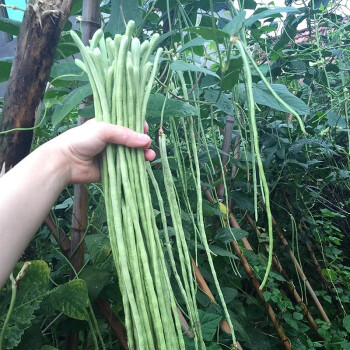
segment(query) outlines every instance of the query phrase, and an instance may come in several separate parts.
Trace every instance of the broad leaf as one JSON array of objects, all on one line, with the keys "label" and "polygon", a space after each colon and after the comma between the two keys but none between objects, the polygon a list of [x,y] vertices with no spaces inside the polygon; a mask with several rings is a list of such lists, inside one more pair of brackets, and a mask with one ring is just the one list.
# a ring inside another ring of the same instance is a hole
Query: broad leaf
[{"label": "broad leaf", "polygon": [[[285,85],[279,84],[271,84],[272,88],[281,99],[295,110],[298,114],[305,115],[309,115],[310,113],[309,107],[301,100],[290,92],[288,90]],[[283,112],[289,112],[283,105],[278,102],[265,85],[261,81],[257,84],[253,84],[253,93],[254,99],[257,104],[264,105]]]},{"label": "broad leaf", "polygon": [[191,32],[195,33],[200,36],[207,40],[219,40],[219,42],[222,42],[224,38],[229,39],[230,39],[230,35],[221,30],[207,27],[203,27],[200,26],[196,27],[192,27],[184,29],[184,31]]},{"label": "broad leaf", "polygon": [[229,193],[229,197],[234,199],[235,203],[235,207],[239,208],[240,209],[247,210],[250,212],[254,212],[253,197],[243,190],[238,190],[240,191],[232,191]]},{"label": "broad leaf", "polygon": [[304,20],[304,16],[299,16],[297,17],[293,15],[286,20],[286,23],[283,31],[279,39],[274,46],[272,50],[274,51],[278,51],[280,49],[284,48],[290,41],[294,39],[294,38],[298,32],[297,28],[300,23],[300,22]]},{"label": "broad leaf", "polygon": [[237,259],[239,258],[228,250],[215,245],[210,245],[210,250],[215,254],[219,256],[228,257],[233,259]]},{"label": "broad leaf", "polygon": [[187,62],[181,61],[178,60],[178,61],[173,62],[170,66],[173,71],[193,71],[200,72],[206,74],[211,75],[218,78],[220,77],[214,72],[206,68],[192,64]]},{"label": "broad leaf", "polygon": [[230,228],[219,228],[215,237],[215,239],[220,241],[226,244],[232,242],[235,238],[237,241],[247,236],[248,236],[248,232],[241,229],[234,228],[228,229]]},{"label": "broad leaf", "polygon": [[222,31],[231,35],[237,35],[241,29],[243,25],[245,18],[245,11],[241,11],[243,12],[238,12],[236,16],[222,29]]},{"label": "broad leaf", "polygon": [[206,342],[212,340],[218,328],[219,324],[222,319],[222,316],[205,312],[201,310],[198,310],[199,314],[199,316],[202,332],[203,338]]},{"label": "broad leaf", "polygon": [[95,234],[91,235],[87,235],[85,238],[85,242],[92,261],[94,266],[98,266],[102,264],[107,258],[111,253],[111,248],[109,239],[108,235],[104,234]]},{"label": "broad leaf", "polygon": [[[21,287],[27,286],[31,286],[37,284],[40,289],[44,290],[48,287],[50,270],[46,262],[42,260],[34,260],[36,261],[31,261],[31,263],[25,274],[24,278],[20,281]],[[16,276],[22,267],[24,263],[18,263],[14,270],[14,276]]]},{"label": "broad leaf", "polygon": [[179,48],[177,52],[180,53],[185,50],[189,48],[199,46],[203,46],[203,45],[206,41],[205,39],[201,37],[197,37],[189,41],[181,47]]},{"label": "broad leaf", "polygon": [[85,281],[87,286],[89,295],[91,300],[94,300],[99,294],[103,288],[109,281],[111,279],[111,275],[109,273],[102,270],[98,268],[90,266],[86,266],[80,274],[79,277]]},{"label": "broad leaf", "polygon": [[20,21],[15,20],[7,18],[0,18],[0,31],[2,31],[15,36],[18,36],[19,34],[21,23]]},{"label": "broad leaf", "polygon": [[88,81],[88,77],[86,73],[81,70],[75,63],[74,61],[70,61],[66,62],[61,62],[53,65],[51,69],[50,76],[51,77],[55,79],[71,81]]},{"label": "broad leaf", "polygon": [[343,322],[343,327],[348,331],[346,332],[350,333],[350,315],[348,315],[344,317]]},{"label": "broad leaf", "polygon": [[258,20],[265,18],[266,18],[283,13],[287,13],[291,14],[296,13],[300,13],[303,11],[300,9],[289,6],[287,7],[277,7],[273,9],[269,9],[261,12],[250,17],[245,21],[246,26],[250,26]]},{"label": "broad leaf", "polygon": [[214,105],[225,113],[231,115],[233,115],[234,111],[232,102],[229,99],[223,91],[219,96],[220,91],[212,89],[210,89],[205,91],[204,97],[206,101],[211,102],[215,102],[218,98],[219,97],[219,99],[215,105]]},{"label": "broad leaf", "polygon": [[64,119],[72,109],[80,103],[81,103],[83,99],[92,94],[92,90],[90,84],[86,84],[74,90],[70,93],[62,100],[61,105],[58,105],[55,110],[52,116],[52,123],[54,126],[56,125]]},{"label": "broad leaf", "polygon": [[[25,330],[32,326],[32,321],[35,317],[35,311],[38,310],[42,301],[47,294],[48,283],[49,279],[49,268],[46,262],[40,260],[36,261],[32,261],[24,276],[19,283],[16,299],[11,317],[9,321],[8,327],[5,332],[4,339],[4,349],[11,349],[17,346],[20,342]],[[0,320],[4,320],[8,309],[11,291],[5,297],[0,304]],[[15,278],[23,265],[23,263],[18,263],[15,268],[13,274]],[[0,321],[0,329],[3,327]]]},{"label": "broad leaf", "polygon": [[75,319],[82,320],[88,320],[87,308],[89,304],[88,291],[87,286],[84,280],[80,279],[76,279],[62,285],[58,287],[52,292],[50,296],[50,300],[52,307],[56,310],[61,312],[67,316]]},{"label": "broad leaf", "polygon": [[0,59],[0,83],[8,80],[10,76],[11,69],[12,67],[13,57],[6,57]]},{"label": "broad leaf", "polygon": [[345,117],[342,117],[337,114],[337,113],[331,111],[327,113],[327,121],[328,125],[335,127],[339,127],[346,128],[346,122]]},{"label": "broad leaf", "polygon": [[238,294],[238,291],[236,289],[227,287],[222,287],[221,290],[224,297],[224,299],[226,303],[230,303]]},{"label": "broad leaf", "polygon": [[[164,112],[164,118],[173,117],[185,117],[197,115],[197,111],[195,107],[186,102],[180,100],[170,99],[166,99],[165,107]],[[154,94],[150,96],[147,107],[146,115],[152,117],[160,117],[161,115],[165,97],[161,94]]]},{"label": "broad leaf", "polygon": [[111,2],[112,9],[111,7],[111,15],[109,20],[105,28],[105,32],[108,32],[114,35],[118,33],[123,33],[125,30],[125,23],[131,20],[135,21],[136,28],[142,22],[142,18],[139,11],[138,0],[131,0],[125,1],[119,0],[115,0]]}]

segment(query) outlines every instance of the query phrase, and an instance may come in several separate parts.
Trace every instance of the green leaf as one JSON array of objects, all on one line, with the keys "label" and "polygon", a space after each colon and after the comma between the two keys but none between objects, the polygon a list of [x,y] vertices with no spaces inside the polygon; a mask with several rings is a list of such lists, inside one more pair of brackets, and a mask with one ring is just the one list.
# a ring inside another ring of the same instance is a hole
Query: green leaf
[{"label": "green leaf", "polygon": [[113,35],[125,32],[125,23],[131,20],[135,21],[135,25],[136,27],[142,23],[142,17],[141,17],[137,0],[131,0],[125,1],[118,0],[111,1],[111,15],[107,24],[105,28],[105,32],[109,32]]},{"label": "green leaf", "polygon": [[189,48],[199,46],[203,46],[203,45],[206,41],[205,39],[201,37],[197,37],[189,41],[184,45],[178,49],[177,53],[180,53],[185,50]]},{"label": "green leaf", "polygon": [[293,40],[295,36],[298,32],[297,28],[299,24],[304,18],[304,16],[299,16],[297,17],[293,15],[286,19],[285,26],[283,31],[279,39],[273,47],[273,51],[277,51],[276,52],[280,49],[284,48],[291,40]]},{"label": "green leaf", "polygon": [[69,61],[67,62],[63,62],[55,64],[51,67],[50,77],[56,79],[68,81],[88,81],[88,77],[86,73],[80,68],[76,65],[74,61]]},{"label": "green leaf", "polygon": [[231,35],[237,35],[241,29],[244,23],[245,17],[246,12],[244,11],[240,12],[238,12],[234,18],[227,24],[225,26],[222,30],[222,31]]},{"label": "green leaf", "polygon": [[92,94],[92,90],[90,84],[86,84],[74,90],[70,93],[62,100],[61,105],[58,105],[55,110],[52,116],[52,124],[55,126],[65,118],[72,109],[80,103],[81,103],[83,99]]},{"label": "green leaf", "polygon": [[237,259],[239,258],[228,250],[215,245],[210,245],[210,249],[215,255],[232,258],[233,259]]},{"label": "green leaf", "polygon": [[[7,328],[4,337],[4,349],[11,349],[15,347],[20,343],[22,336],[26,330],[32,326],[32,322],[35,317],[35,313],[39,308],[42,301],[47,294],[47,290],[49,278],[49,268],[45,261],[38,260],[36,261],[32,261],[24,277],[20,280],[13,311]],[[9,288],[7,294],[0,304],[0,320],[4,320],[6,316],[11,296],[11,288]],[[23,265],[23,263],[18,263],[14,270],[14,276],[16,277]],[[0,321],[0,330],[2,325]]]},{"label": "green leaf", "polygon": [[70,16],[73,16],[78,14],[82,9],[82,0],[74,0],[73,3],[71,10]]},{"label": "green leaf", "polygon": [[95,112],[94,105],[92,104],[80,109],[79,110],[79,116],[86,118],[93,118],[95,116]]},{"label": "green leaf", "polygon": [[203,339],[206,341],[211,341],[213,338],[218,328],[219,324],[222,319],[222,316],[205,312],[201,310],[198,310],[201,327],[202,331]]},{"label": "green leaf", "polygon": [[88,320],[87,308],[89,304],[88,291],[87,286],[84,280],[80,279],[76,279],[62,285],[58,287],[52,292],[50,296],[50,300],[51,304],[54,309],[63,313],[67,316],[75,319],[82,320]]},{"label": "green leaf", "polygon": [[11,69],[12,67],[13,57],[6,57],[0,59],[0,83],[8,80],[10,76]]},{"label": "green leaf", "polygon": [[300,13],[303,11],[300,9],[289,6],[287,7],[277,7],[273,9],[269,9],[261,12],[250,17],[245,21],[246,26],[250,26],[258,20],[265,18],[270,17],[274,15],[278,15],[282,13],[290,13],[288,14],[296,13]]},{"label": "green leaf", "polygon": [[85,243],[87,247],[87,249],[90,255],[91,260],[93,263],[93,265],[98,267],[100,265],[104,262],[111,253],[111,248],[109,239],[108,235],[104,234],[95,234],[91,235],[87,235],[85,238]]},{"label": "green leaf", "polygon": [[219,96],[219,90],[210,89],[205,91],[204,97],[206,101],[210,102],[214,102],[216,101],[218,97],[219,97],[219,99],[217,103],[214,105],[225,113],[231,115],[234,113],[233,106],[232,102],[229,99],[223,91]]},{"label": "green leaf", "polygon": [[348,332],[350,333],[350,315],[348,315],[344,317],[343,322],[343,326],[347,331]]},{"label": "green leaf", "polygon": [[233,288],[226,287],[222,287],[221,290],[224,297],[224,299],[226,303],[230,303],[238,294],[237,290]]},{"label": "green leaf", "polygon": [[334,212],[327,209],[320,209],[321,213],[322,213],[322,217],[332,217],[330,218],[336,217],[340,217],[344,218],[345,216],[337,212]]},{"label": "green leaf", "polygon": [[217,343],[213,342],[209,343],[211,344],[206,345],[206,350],[220,350],[222,349]]},{"label": "green leaf", "polygon": [[[281,84],[271,84],[272,88],[282,100],[294,109],[298,114],[305,115],[309,115],[310,113],[309,107],[301,100],[290,92],[288,90],[286,86]],[[254,99],[257,104],[264,105],[283,112],[289,112],[283,105],[278,102],[265,85],[261,81],[257,84],[253,84],[253,93]]]},{"label": "green leaf", "polygon": [[283,317],[286,323],[290,326],[296,330],[299,330],[298,325],[296,321],[289,312],[285,312],[284,314],[283,312]]},{"label": "green leaf", "polygon": [[217,78],[219,78],[219,76],[214,72],[206,68],[199,66],[186,62],[178,60],[174,62],[170,65],[170,66],[173,71],[182,71],[180,72],[187,71],[192,71],[201,72],[205,74],[211,75]]},{"label": "green leaf", "polygon": [[46,345],[42,346],[40,350],[59,350],[57,348],[50,345]]},{"label": "green leaf", "polygon": [[298,312],[294,312],[293,314],[293,318],[300,321],[301,320],[302,320],[304,316],[303,315],[303,314]]},{"label": "green leaf", "polygon": [[235,203],[235,207],[236,207],[243,210],[247,210],[252,213],[254,210],[253,200],[252,196],[249,196],[245,191],[241,190],[237,191],[232,191],[229,193],[229,197],[234,199]]},{"label": "green leaf", "polygon": [[205,200],[203,200],[203,215],[207,217],[209,217],[215,215],[219,216],[220,217],[226,217],[226,215],[218,209],[218,205],[210,203],[209,201]]},{"label": "green leaf", "polygon": [[219,228],[215,237],[215,239],[220,241],[226,244],[231,242],[235,239],[234,238],[238,241],[247,236],[248,236],[248,232],[245,231],[241,229],[234,228],[228,229],[230,228]]},{"label": "green leaf", "polygon": [[15,36],[18,36],[19,34],[21,23],[20,21],[15,20],[7,18],[0,18],[0,31],[2,31]]},{"label": "green leaf", "polygon": [[87,285],[89,295],[91,300],[94,300],[98,295],[106,284],[108,283],[111,278],[111,275],[107,272],[104,271],[99,268],[98,268],[91,266],[86,266],[80,274],[79,277],[85,281]]},{"label": "green leaf", "polygon": [[[164,116],[168,118],[169,117],[187,117],[197,115],[197,111],[195,107],[186,102],[180,100],[170,99],[166,99],[166,102],[164,112]],[[160,117],[161,115],[165,97],[161,94],[152,94],[149,99],[147,107],[146,115],[152,117]]]},{"label": "green leaf", "polygon": [[[42,260],[36,260],[29,263],[31,263],[29,267],[26,272],[25,276],[23,278],[20,282],[22,288],[23,287],[31,286],[34,284],[38,285],[39,289],[44,290],[48,287],[49,279],[50,269],[46,262]],[[14,276],[16,276],[22,267],[24,263],[23,262],[17,264],[14,270]]]},{"label": "green leaf", "polygon": [[59,61],[57,60],[65,59],[79,52],[79,50],[72,38],[72,37],[69,32],[66,35],[62,34],[59,41],[55,54],[55,60]]},{"label": "green leaf", "polygon": [[267,303],[271,298],[271,292],[267,291],[264,291],[263,293],[264,299]]},{"label": "green leaf", "polygon": [[244,9],[246,9],[255,10],[255,9],[257,5],[257,3],[253,0],[245,0],[244,3]]},{"label": "green leaf", "polygon": [[339,127],[346,128],[346,122],[345,118],[340,116],[336,113],[331,111],[327,113],[327,122],[329,126],[335,127]]},{"label": "green leaf", "polygon": [[322,269],[322,274],[328,278],[332,279],[332,280],[336,278],[337,278],[337,272],[331,269],[327,268],[328,269]]},{"label": "green leaf", "polygon": [[225,38],[229,40],[230,39],[230,35],[221,30],[207,27],[203,27],[199,26],[198,27],[194,27],[186,28],[182,31],[197,33],[196,34],[202,37],[207,40],[219,40],[219,42],[222,42]]}]

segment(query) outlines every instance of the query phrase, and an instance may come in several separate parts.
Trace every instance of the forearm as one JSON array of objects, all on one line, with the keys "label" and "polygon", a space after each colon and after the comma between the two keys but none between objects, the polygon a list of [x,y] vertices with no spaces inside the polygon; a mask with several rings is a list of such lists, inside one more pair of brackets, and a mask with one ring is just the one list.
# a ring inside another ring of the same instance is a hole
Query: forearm
[{"label": "forearm", "polygon": [[50,210],[56,199],[67,183],[69,170],[67,166],[63,161],[56,149],[49,143],[40,147],[12,169],[6,174],[0,178],[0,287],[5,283],[15,265],[26,247]]}]

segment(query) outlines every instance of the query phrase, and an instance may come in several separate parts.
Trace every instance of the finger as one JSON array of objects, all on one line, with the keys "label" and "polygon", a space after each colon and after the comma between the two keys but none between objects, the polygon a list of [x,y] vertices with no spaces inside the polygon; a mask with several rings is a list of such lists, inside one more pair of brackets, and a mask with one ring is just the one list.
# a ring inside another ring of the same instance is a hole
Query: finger
[{"label": "finger", "polygon": [[151,149],[146,149],[144,150],[145,158],[148,161],[153,161],[155,159],[156,155],[156,153]]},{"label": "finger", "polygon": [[117,125],[110,124],[108,123],[100,122],[95,125],[98,125],[98,130],[99,136],[103,141],[107,143],[122,144],[129,147],[149,147],[151,143],[151,139],[148,135],[136,132],[128,128]]},{"label": "finger", "polygon": [[145,134],[148,133],[149,129],[149,126],[147,122],[145,122],[144,127],[144,132]]}]

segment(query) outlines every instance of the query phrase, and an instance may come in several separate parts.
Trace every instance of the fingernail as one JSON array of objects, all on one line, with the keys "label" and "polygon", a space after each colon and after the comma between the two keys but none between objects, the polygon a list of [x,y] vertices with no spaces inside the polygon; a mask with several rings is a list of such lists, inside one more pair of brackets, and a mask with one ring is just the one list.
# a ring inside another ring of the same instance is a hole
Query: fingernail
[{"label": "fingernail", "polygon": [[143,142],[146,143],[150,141],[150,137],[148,135],[144,134],[138,134],[138,139]]}]

